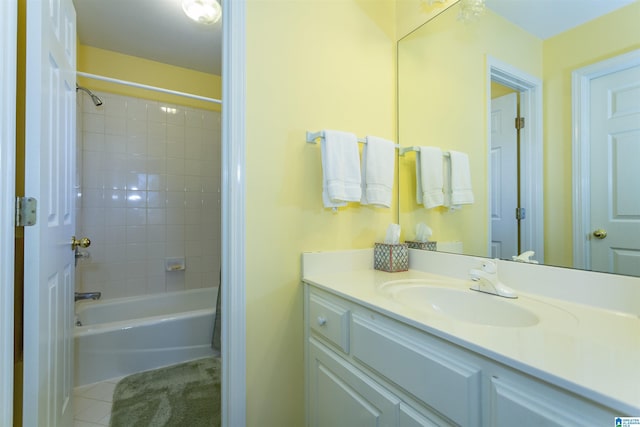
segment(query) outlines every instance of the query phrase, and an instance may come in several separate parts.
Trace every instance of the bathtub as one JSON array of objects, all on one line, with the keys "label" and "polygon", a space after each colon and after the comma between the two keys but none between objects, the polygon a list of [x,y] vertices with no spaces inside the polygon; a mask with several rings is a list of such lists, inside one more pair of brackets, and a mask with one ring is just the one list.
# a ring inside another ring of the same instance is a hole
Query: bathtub
[{"label": "bathtub", "polygon": [[212,355],[211,344],[213,329],[217,288],[207,288],[186,291],[144,296],[113,299],[93,302],[77,302],[76,307],[76,326],[74,332],[75,358],[75,386],[80,386],[172,364]]}]

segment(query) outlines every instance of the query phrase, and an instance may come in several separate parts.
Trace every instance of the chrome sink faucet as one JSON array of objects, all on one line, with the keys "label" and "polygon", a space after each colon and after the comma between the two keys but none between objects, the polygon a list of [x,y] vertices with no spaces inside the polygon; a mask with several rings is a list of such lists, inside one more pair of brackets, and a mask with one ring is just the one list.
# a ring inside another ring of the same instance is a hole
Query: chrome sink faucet
[{"label": "chrome sink faucet", "polygon": [[491,260],[483,260],[480,269],[470,269],[469,274],[471,279],[474,283],[469,289],[508,298],[517,298],[517,295],[514,290],[501,283],[498,277],[498,271],[496,262]]}]

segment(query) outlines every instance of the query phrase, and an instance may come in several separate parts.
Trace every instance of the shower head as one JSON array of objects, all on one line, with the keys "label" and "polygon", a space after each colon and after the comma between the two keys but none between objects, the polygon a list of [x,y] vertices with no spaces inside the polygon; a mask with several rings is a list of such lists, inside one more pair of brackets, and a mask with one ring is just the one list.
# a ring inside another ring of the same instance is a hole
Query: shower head
[{"label": "shower head", "polygon": [[76,91],[81,90],[86,92],[91,98],[95,106],[99,106],[103,104],[103,102],[99,97],[94,94],[88,89],[80,86],[76,84]]}]

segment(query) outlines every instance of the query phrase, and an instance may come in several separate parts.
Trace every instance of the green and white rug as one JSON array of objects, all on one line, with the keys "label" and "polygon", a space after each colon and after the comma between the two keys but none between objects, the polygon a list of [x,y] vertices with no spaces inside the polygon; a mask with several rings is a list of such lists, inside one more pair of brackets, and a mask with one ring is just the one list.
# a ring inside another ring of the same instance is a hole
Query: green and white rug
[{"label": "green and white rug", "polygon": [[110,422],[110,427],[204,427],[221,426],[220,398],[221,368],[219,358],[211,357],[135,374],[126,377],[118,383],[114,391],[112,411]]}]

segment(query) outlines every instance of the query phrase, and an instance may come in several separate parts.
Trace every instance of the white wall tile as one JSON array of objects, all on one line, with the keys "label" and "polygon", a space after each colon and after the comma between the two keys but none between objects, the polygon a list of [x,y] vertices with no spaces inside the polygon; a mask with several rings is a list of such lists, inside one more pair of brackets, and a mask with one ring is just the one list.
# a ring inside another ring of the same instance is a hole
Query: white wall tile
[{"label": "white wall tile", "polygon": [[147,119],[147,102],[144,100],[140,100],[133,98],[128,98],[127,100],[126,119],[132,119],[146,121]]},{"label": "white wall tile", "polygon": [[166,241],[166,229],[165,225],[147,225],[146,230],[147,228],[147,243],[157,243]]},{"label": "white wall tile", "polygon": [[104,173],[104,188],[111,190],[126,190],[126,183],[127,175],[123,171],[113,170],[105,170]]},{"label": "white wall tile", "polygon": [[184,208],[185,204],[185,191],[166,191],[166,204],[167,208]]},{"label": "white wall tile", "polygon": [[166,206],[166,191],[147,191],[147,205],[146,205],[148,209],[164,209]]},{"label": "white wall tile", "polygon": [[83,131],[86,132],[100,133],[104,133],[105,129],[105,119],[104,115],[100,114],[96,114],[86,113],[83,119]]},{"label": "white wall tile", "polygon": [[[147,215],[147,225],[166,225],[166,209],[162,208],[151,208],[149,201],[146,209]],[[149,192],[150,195],[153,192]]]},{"label": "white wall tile", "polygon": [[125,117],[106,116],[104,120],[104,133],[108,135],[119,136],[125,136],[127,128],[126,124],[127,124]]},{"label": "white wall tile", "polygon": [[175,142],[184,143],[185,141],[185,130],[184,126],[180,125],[172,124],[168,123],[166,127],[167,136],[167,140],[171,142]]},{"label": "white wall tile", "polygon": [[124,135],[113,135],[105,134],[105,140],[104,151],[110,153],[126,153],[126,139]]},{"label": "white wall tile", "polygon": [[182,126],[183,127],[185,123],[185,111],[184,107],[182,107],[175,105],[167,105],[167,107],[174,109],[176,113],[168,113],[166,117],[167,119],[167,123],[169,124]]},{"label": "white wall tile", "polygon": [[147,253],[148,259],[156,259],[161,261],[164,267],[164,262],[166,251],[166,242],[152,242],[147,244]]},{"label": "white wall tile", "polygon": [[146,159],[146,172],[152,174],[166,174],[166,157],[150,157]]},{"label": "white wall tile", "polygon": [[185,271],[178,271],[176,272],[168,272],[166,278],[166,286],[167,292],[182,291],[186,289],[185,284]]},{"label": "white wall tile", "polygon": [[203,114],[202,110],[188,108],[185,112],[185,126],[188,128],[201,128],[203,125],[202,121],[203,119]]},{"label": "white wall tile", "polygon": [[114,208],[118,208],[118,207],[122,208],[126,207],[126,190],[115,190],[105,189],[104,194],[104,206]]},{"label": "white wall tile", "polygon": [[174,208],[168,207],[166,210],[166,225],[181,225],[185,224],[186,220],[186,215],[185,211],[182,207]]},{"label": "white wall tile", "polygon": [[122,226],[126,225],[126,208],[106,208],[105,210],[106,222],[105,220],[106,226]]},{"label": "white wall tile", "polygon": [[195,176],[202,176],[207,174],[203,170],[202,165],[202,161],[197,159],[185,159],[185,174]]},{"label": "white wall tile", "polygon": [[129,226],[143,226],[147,224],[147,208],[126,208],[126,224]]},{"label": "white wall tile", "polygon": [[147,116],[150,123],[154,122],[157,123],[166,123],[166,111],[161,108],[161,104],[157,102],[147,102]]},{"label": "white wall tile", "polygon": [[185,174],[185,160],[179,159],[168,158],[166,165],[166,173],[169,175],[173,174],[174,175],[181,175]]},{"label": "white wall tile", "polygon": [[[78,267],[78,289],[100,290],[105,298],[189,289],[205,286],[217,286],[220,254],[219,230],[220,146],[220,113],[104,93],[99,93],[105,105],[96,109],[87,96],[80,99],[77,125],[79,139],[78,170],[83,171],[78,209],[78,229],[93,239],[90,260],[83,260]],[[164,259],[172,256],[188,256],[186,272],[164,272]],[[203,203],[209,206],[202,210]]]},{"label": "white wall tile", "polygon": [[185,191],[185,175],[166,175],[166,185],[167,191]]}]

